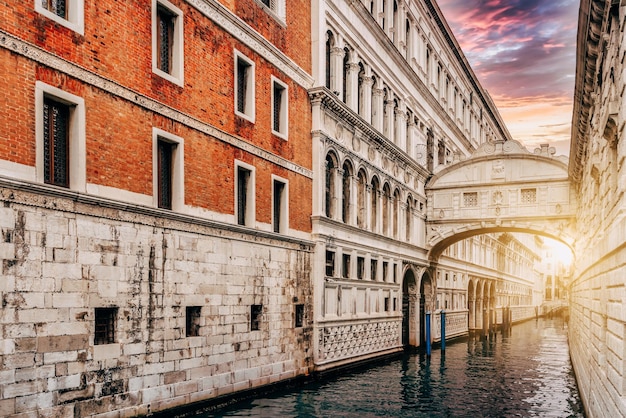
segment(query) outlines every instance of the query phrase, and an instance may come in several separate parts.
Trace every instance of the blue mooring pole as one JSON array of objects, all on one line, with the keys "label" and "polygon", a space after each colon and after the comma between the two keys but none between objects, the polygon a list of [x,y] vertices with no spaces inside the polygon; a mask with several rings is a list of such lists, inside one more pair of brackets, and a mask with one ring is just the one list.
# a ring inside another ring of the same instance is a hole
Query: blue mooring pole
[{"label": "blue mooring pole", "polygon": [[445,322],[446,314],[444,310],[442,310],[441,313],[441,350],[444,351],[445,351]]},{"label": "blue mooring pole", "polygon": [[430,322],[431,314],[432,313],[428,312],[425,315],[426,334],[425,338],[426,342],[426,352],[429,357],[431,354],[431,326]]}]

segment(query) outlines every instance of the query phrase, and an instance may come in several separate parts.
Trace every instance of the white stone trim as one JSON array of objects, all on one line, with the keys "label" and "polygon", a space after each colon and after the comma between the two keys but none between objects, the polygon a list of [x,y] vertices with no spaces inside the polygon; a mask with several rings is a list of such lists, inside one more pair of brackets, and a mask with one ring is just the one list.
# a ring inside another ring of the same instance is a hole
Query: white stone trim
[{"label": "white stone trim", "polygon": [[86,188],[86,193],[113,200],[133,203],[146,206],[153,206],[154,200],[152,195],[147,195],[113,187],[90,183],[87,183]]},{"label": "white stone trim", "polygon": [[34,7],[35,11],[41,14],[49,19],[82,35],[84,35],[84,0],[67,0],[67,9],[68,19],[63,18],[50,11],[42,6],[42,0],[34,0]]},{"label": "white stone trim", "polygon": [[[271,76],[271,128],[274,135],[286,140],[288,139],[289,125],[289,93],[288,86],[284,82],[273,76]],[[274,130],[274,108],[275,94],[274,96],[275,84],[281,87],[283,91],[281,95],[282,99],[279,118],[280,118],[280,124],[281,130],[279,131]]]},{"label": "white stone trim", "polygon": [[[184,88],[184,38],[183,15],[182,11],[167,0],[152,0],[152,72]],[[171,74],[163,71],[157,67],[157,10],[158,6],[163,7],[176,16],[174,26],[174,30],[172,50],[172,70]]]},{"label": "white stone trim", "polygon": [[37,182],[37,173],[36,167],[31,166],[0,159],[0,176],[4,176],[22,180],[32,182]]},{"label": "white stone trim", "polygon": [[37,62],[104,91],[138,106],[182,124],[230,145],[284,168],[309,178],[313,177],[313,171],[298,165],[278,155],[271,153],[240,138],[201,121],[192,116],[188,115],[155,100],[98,75],[79,66],[5,32],[0,29],[0,47]]},{"label": "white stone trim", "polygon": [[[235,49],[234,52],[234,98],[234,108],[235,114],[253,123],[255,122],[256,90],[256,84],[255,63],[249,58],[239,51]],[[247,76],[246,94],[245,103],[246,105],[243,113],[238,110],[238,62],[240,60],[249,65]]]},{"label": "white stone trim", "polygon": [[40,81],[36,81],[35,88],[35,117],[36,139],[36,181],[44,183],[44,143],[43,132],[44,128],[43,115],[43,107],[44,97],[49,97],[66,104],[70,105],[69,160],[69,168],[70,174],[69,185],[69,189],[81,192],[86,192],[86,143],[85,106],[84,99],[62,90],[44,83]]},{"label": "white stone trim", "polygon": [[152,205],[158,208],[158,172],[157,145],[159,140],[168,142],[176,145],[172,155],[172,210],[177,211],[181,211],[184,207],[185,198],[184,165],[184,139],[161,129],[153,127],[152,132],[152,158],[153,188]]}]

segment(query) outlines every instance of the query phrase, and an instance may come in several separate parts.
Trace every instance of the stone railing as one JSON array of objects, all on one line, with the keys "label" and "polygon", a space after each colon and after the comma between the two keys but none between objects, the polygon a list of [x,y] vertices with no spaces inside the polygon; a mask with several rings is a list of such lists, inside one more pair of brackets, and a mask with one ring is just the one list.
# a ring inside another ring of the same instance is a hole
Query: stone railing
[{"label": "stone railing", "polygon": [[323,325],[319,330],[319,340],[317,362],[319,364],[334,362],[401,347],[401,319],[396,318],[392,319],[383,319],[354,321],[328,324]]},{"label": "stone railing", "polygon": [[[448,339],[462,335],[468,334],[468,310],[462,310],[460,311],[445,311],[445,326],[446,339]],[[431,329],[433,341],[441,341],[441,311],[432,312],[431,321]]]}]

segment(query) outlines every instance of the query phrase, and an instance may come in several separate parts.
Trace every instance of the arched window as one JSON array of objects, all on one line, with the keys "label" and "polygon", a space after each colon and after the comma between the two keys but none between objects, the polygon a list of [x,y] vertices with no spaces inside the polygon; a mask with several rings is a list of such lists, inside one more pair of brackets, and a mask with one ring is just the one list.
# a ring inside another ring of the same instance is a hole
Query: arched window
[{"label": "arched window", "polygon": [[330,89],[331,85],[332,64],[332,59],[331,52],[334,45],[334,36],[329,30],[326,35],[325,63],[325,86]]},{"label": "arched window", "polygon": [[409,63],[413,56],[413,52],[412,50],[413,46],[412,41],[411,24],[409,18],[408,20],[407,18],[405,27],[406,41],[406,58]]},{"label": "arched window", "polygon": [[374,177],[371,183],[371,213],[370,226],[372,231],[376,232],[377,226],[377,220],[379,207],[378,200],[378,195],[380,191],[379,186],[378,178]]},{"label": "arched window", "polygon": [[388,236],[390,231],[389,228],[389,207],[391,199],[391,194],[389,185],[385,184],[383,188],[382,216],[383,220],[383,226],[382,224],[383,229],[382,233]]},{"label": "arched window", "polygon": [[366,200],[367,182],[367,178],[365,173],[362,169],[358,174],[357,195],[357,225],[363,229],[366,225]]},{"label": "arched window", "polygon": [[350,219],[350,213],[351,191],[351,181],[353,173],[352,167],[349,162],[345,162],[343,166],[342,191],[342,221],[345,223],[349,223]]},{"label": "arched window", "polygon": [[331,218],[334,211],[335,189],[335,174],[337,166],[336,159],[333,154],[329,153],[326,158],[325,185],[325,215]]}]

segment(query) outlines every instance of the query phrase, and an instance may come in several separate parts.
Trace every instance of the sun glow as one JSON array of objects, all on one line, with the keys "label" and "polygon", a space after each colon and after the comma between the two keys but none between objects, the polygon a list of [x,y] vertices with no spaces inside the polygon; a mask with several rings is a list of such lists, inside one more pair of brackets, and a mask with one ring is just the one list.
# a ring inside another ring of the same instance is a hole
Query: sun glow
[{"label": "sun glow", "polygon": [[546,246],[551,248],[552,256],[554,262],[559,263],[564,267],[568,267],[572,265],[573,259],[573,254],[570,248],[564,244],[560,242],[552,240],[546,240]]}]

